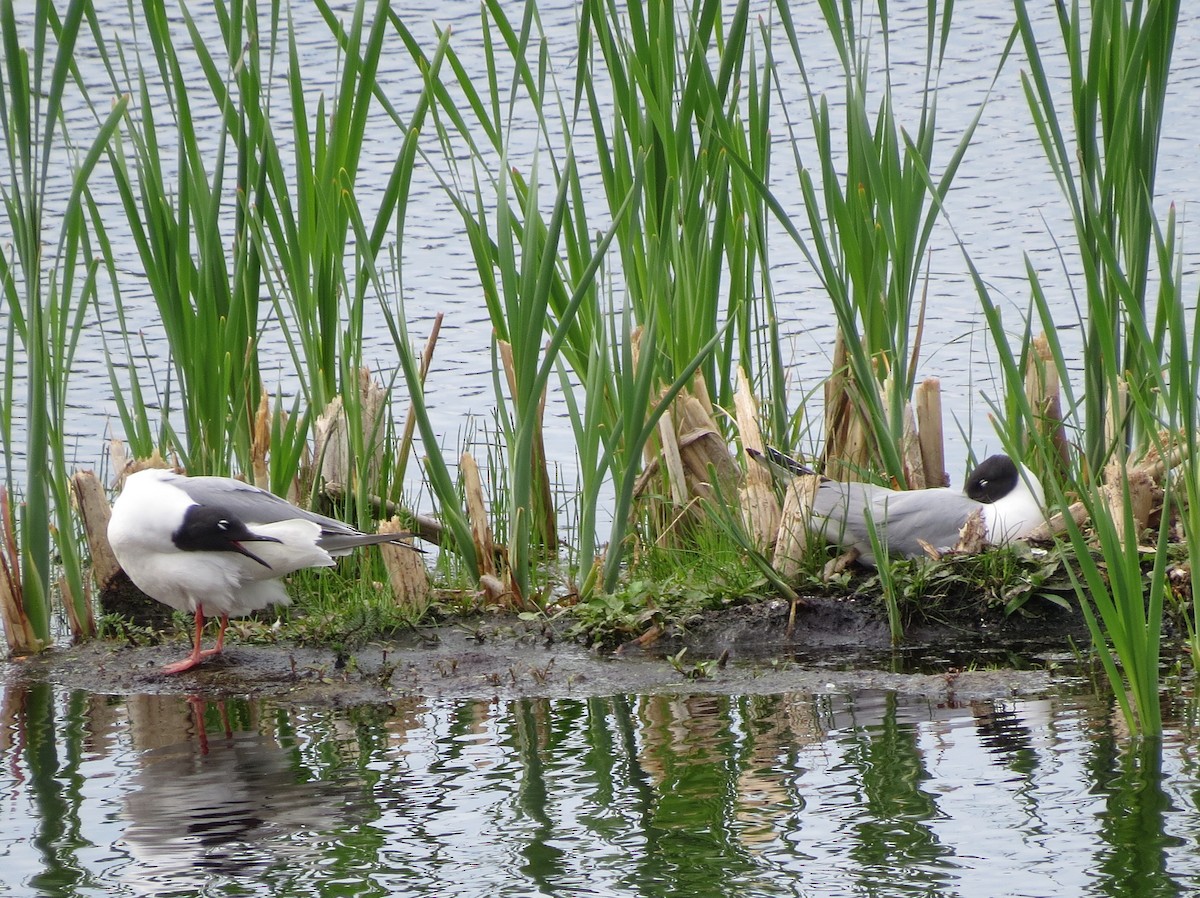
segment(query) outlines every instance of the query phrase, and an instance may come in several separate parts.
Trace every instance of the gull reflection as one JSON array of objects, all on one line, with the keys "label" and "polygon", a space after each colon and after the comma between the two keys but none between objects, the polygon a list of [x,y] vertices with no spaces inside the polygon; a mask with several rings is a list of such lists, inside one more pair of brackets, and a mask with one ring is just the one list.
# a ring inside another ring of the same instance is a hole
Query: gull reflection
[{"label": "gull reflection", "polygon": [[122,878],[126,884],[156,894],[164,890],[201,889],[219,882],[251,882],[268,869],[294,865],[298,876],[321,858],[320,847],[331,842],[327,835],[350,823],[356,807],[354,782],[314,780],[299,762],[296,751],[257,731],[233,731],[221,706],[222,731],[213,734],[205,727],[203,703],[193,699],[195,729],[187,739],[149,749],[139,755],[139,769],[131,776],[122,814],[126,823],[122,840],[131,861]]}]

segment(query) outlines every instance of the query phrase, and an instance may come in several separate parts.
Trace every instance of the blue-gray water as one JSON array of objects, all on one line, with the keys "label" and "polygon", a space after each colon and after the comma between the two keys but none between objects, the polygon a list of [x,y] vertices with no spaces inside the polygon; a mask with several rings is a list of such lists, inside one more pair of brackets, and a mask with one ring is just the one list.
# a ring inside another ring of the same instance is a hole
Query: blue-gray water
[{"label": "blue-gray water", "polygon": [[[1009,331],[1019,335],[1030,294],[1024,259],[1039,273],[1069,353],[1076,350],[1078,259],[1066,204],[1043,155],[1021,86],[1020,72],[1028,67],[1020,45],[992,84],[1014,20],[1009,4],[959,3],[937,91],[942,163],[986,99],[979,125],[945,205],[947,214],[934,231],[928,263],[930,309],[917,376],[942,377],[949,467],[953,477],[962,475],[969,447],[980,457],[1000,447],[988,421],[988,399],[1000,399],[990,344],[962,253],[964,248],[1001,305]],[[447,315],[427,386],[434,426],[448,458],[455,459],[474,431],[494,427],[495,400],[489,353],[491,330],[461,219],[437,180],[449,171],[430,128],[427,159],[418,164],[410,197],[403,259],[404,308],[414,340],[423,340],[437,312]],[[1200,98],[1200,8],[1185,4],[1179,25],[1156,184],[1161,213],[1173,202],[1181,219],[1185,295],[1194,300],[1200,246],[1194,221],[1200,190],[1195,109]],[[791,364],[793,398],[796,402],[829,374],[835,319],[817,278],[780,226],[771,232],[771,278],[784,334],[783,357]],[[91,185],[113,244],[130,331],[145,341],[150,358],[136,360],[148,391],[151,371],[164,386],[168,367],[164,335],[115,191],[101,167]],[[104,457],[109,436],[121,436],[97,328],[92,327],[82,343],[68,397],[70,442],[81,466],[94,466]],[[805,218],[790,140],[780,108],[786,105],[805,166],[817,167],[803,86],[776,27],[783,99],[774,101],[771,189],[803,232]],[[924,42],[925,0],[890,2],[892,79],[899,122],[912,133]],[[456,0],[424,0],[402,5],[402,16],[428,48],[434,44],[434,24],[451,29],[456,50],[482,77],[483,33],[478,4]],[[312,98],[336,85],[340,58],[313,4],[292,3],[308,95]],[[835,109],[844,100],[841,71],[816,9],[796,17],[809,78]],[[401,135],[384,115],[376,114],[355,189],[368,221],[395,159]],[[538,4],[553,66],[564,96],[571,95],[577,2],[560,0]],[[555,382],[548,405],[547,452],[568,486],[574,483],[575,449],[569,421]],[[411,112],[421,85],[405,52],[387,53],[379,74],[381,88],[404,117]],[[1069,104],[1052,3],[1032,3],[1029,11],[1040,30],[1065,121]],[[288,349],[269,329],[260,350],[269,388],[295,389]],[[133,48],[140,37],[122,3],[100,4],[103,38]],[[511,127],[510,150],[515,160],[529,160],[537,139],[536,118],[519,105]],[[390,374],[398,362],[385,327],[368,322],[365,360]],[[95,50],[84,37],[76,60],[103,110],[111,99]],[[577,136],[580,167],[594,217],[605,206],[583,133]],[[82,99],[71,93],[66,112],[72,136],[81,143],[96,127]],[[186,79],[205,92],[181,23],[175,39]],[[215,20],[205,3],[188,7],[211,50],[219,45]],[[69,179],[58,177],[48,203],[48,225],[70,190]],[[17,403],[15,458],[1,461],[22,469],[22,410]],[[755,0],[750,14],[773,22],[773,1]],[[17,21],[33,22],[34,0],[16,0]],[[283,71],[276,73],[276,107],[287,116]],[[201,107],[194,110],[201,122],[217,113]],[[18,397],[24,366],[15,355]],[[102,327],[114,327],[107,310],[100,315]],[[331,4],[344,16],[352,2]],[[69,170],[63,155],[56,171]]]},{"label": "blue-gray water", "polygon": [[178,696],[109,697],[37,687],[8,687],[0,718],[0,895],[657,896],[1043,896],[1188,896],[1200,892],[1200,797],[1194,715],[1171,721],[1161,747],[1124,749],[1109,703],[1088,696],[941,705],[888,692],[720,696],[706,694],[496,701],[406,699],[387,705],[334,710],[289,709],[264,699],[186,700]]}]

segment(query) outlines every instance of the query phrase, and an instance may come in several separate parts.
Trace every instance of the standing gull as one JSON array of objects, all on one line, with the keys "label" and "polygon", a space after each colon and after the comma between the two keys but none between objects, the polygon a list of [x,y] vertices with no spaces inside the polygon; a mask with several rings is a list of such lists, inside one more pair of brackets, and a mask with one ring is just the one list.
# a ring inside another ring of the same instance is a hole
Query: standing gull
[{"label": "standing gull", "polygon": [[[356,547],[400,540],[406,533],[365,534],[339,521],[297,507],[271,493],[233,479],[218,477],[188,477],[160,469],[147,469],[131,474],[113,507],[107,535],[118,562],[136,586],[152,598],[195,616],[194,647],[190,656],[163,669],[168,674],[185,671],[222,650],[229,617],[244,615],[272,604],[288,605],[289,599],[279,578],[302,568],[333,566],[333,556],[345,555]],[[215,648],[201,650],[205,615],[221,619]]]}]

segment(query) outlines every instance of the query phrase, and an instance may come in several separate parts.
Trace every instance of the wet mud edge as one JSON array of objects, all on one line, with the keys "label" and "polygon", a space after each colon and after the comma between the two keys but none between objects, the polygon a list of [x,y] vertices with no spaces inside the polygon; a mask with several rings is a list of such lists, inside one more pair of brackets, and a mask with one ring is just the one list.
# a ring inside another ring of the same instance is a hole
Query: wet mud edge
[{"label": "wet mud edge", "polygon": [[554,622],[522,620],[510,614],[486,614],[454,619],[341,651],[326,646],[239,644],[234,637],[223,654],[180,676],[162,676],[161,667],[187,652],[183,642],[146,647],[99,640],[0,663],[0,684],[41,683],[104,694],[173,693],[206,697],[268,695],[281,702],[318,706],[352,706],[416,696],[505,700],[520,697],[593,697],[620,694],[768,694],[784,692],[840,693],[871,689],[891,690],[940,702],[1041,695],[1067,688],[1077,679],[1068,673],[1071,644],[1087,645],[1086,631],[1078,614],[1051,607],[1033,617],[927,622],[911,625],[901,646],[892,649],[886,621],[875,610],[839,600],[815,599],[799,609],[793,634],[787,635],[788,604],[780,601],[737,606],[704,615],[669,630],[647,645],[629,643],[614,650],[592,649],[568,638]]}]

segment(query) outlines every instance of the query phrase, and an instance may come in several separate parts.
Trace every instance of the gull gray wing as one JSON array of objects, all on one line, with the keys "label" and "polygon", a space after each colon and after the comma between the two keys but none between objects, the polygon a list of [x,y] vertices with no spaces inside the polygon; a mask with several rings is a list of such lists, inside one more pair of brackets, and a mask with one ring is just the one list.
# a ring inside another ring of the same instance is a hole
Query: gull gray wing
[{"label": "gull gray wing", "polygon": [[182,477],[170,481],[198,504],[219,507],[249,525],[270,523],[298,518],[314,522],[322,528],[323,534],[347,536],[359,535],[359,531],[338,520],[300,508],[269,492],[229,478],[204,476]]},{"label": "gull gray wing", "polygon": [[870,484],[824,481],[818,489],[813,506],[814,518],[823,521],[820,530],[828,541],[848,548],[855,547],[864,563],[874,564],[868,520],[873,522],[879,540],[887,546],[889,554],[917,557],[925,554],[922,541],[939,550],[948,550],[957,543],[960,531],[972,512],[981,506],[960,492],[944,488],[900,491]]}]

